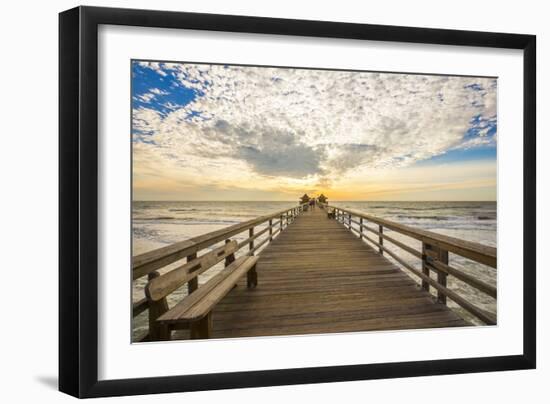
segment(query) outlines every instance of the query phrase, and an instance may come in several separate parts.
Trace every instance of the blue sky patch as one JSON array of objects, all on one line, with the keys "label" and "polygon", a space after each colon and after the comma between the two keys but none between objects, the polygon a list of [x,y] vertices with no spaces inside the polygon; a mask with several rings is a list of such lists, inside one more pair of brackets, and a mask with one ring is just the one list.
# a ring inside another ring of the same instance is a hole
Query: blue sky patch
[{"label": "blue sky patch", "polygon": [[456,149],[450,150],[443,154],[432,157],[426,160],[420,161],[415,164],[417,166],[424,166],[435,165],[445,163],[463,162],[481,160],[496,160],[497,155],[497,151],[496,147],[486,146],[482,146],[469,149]]},{"label": "blue sky patch", "polygon": [[163,70],[166,75],[163,76],[156,71],[147,67],[141,66],[136,60],[132,64],[132,109],[145,108],[153,109],[159,112],[164,116],[174,110],[182,108],[196,99],[200,94],[198,90],[187,88],[178,84],[173,72],[167,69]]}]

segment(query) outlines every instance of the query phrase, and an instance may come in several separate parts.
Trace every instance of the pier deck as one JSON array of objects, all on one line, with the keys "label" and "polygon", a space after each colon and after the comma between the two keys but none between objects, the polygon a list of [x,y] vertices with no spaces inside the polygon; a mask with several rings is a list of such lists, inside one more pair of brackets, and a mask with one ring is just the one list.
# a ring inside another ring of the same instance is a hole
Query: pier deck
[{"label": "pier deck", "polygon": [[[295,221],[261,252],[257,266],[258,284],[255,289],[247,289],[245,278],[218,303],[213,311],[212,338],[285,335],[397,329],[411,329],[462,326],[469,324],[445,305],[434,301],[431,295],[395,264],[361,240],[341,223],[327,218],[327,212],[318,207],[296,217]],[[177,331],[174,338],[185,338],[186,331]]]}]

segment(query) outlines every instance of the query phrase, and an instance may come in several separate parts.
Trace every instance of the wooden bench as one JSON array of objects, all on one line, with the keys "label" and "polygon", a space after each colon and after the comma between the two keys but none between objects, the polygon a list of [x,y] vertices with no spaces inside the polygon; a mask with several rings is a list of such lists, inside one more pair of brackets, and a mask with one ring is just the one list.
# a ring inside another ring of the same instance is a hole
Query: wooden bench
[{"label": "wooden bench", "polygon": [[204,284],[192,291],[172,308],[168,309],[167,304],[163,304],[164,310],[157,310],[156,324],[161,331],[157,335],[157,339],[170,340],[172,330],[190,327],[191,339],[210,338],[212,330],[212,317],[211,312],[215,306],[223,297],[227,295],[244,275],[247,275],[247,286],[251,288],[257,286],[257,274],[255,268],[258,258],[254,256],[245,256],[235,259],[234,254],[239,249],[237,241],[231,241],[220,247],[164,274],[150,280],[145,288],[146,297],[152,305],[165,301],[168,295],[183,285],[196,279],[199,275],[225,259],[226,265],[221,271]]},{"label": "wooden bench", "polygon": [[330,220],[330,218],[335,219],[335,210],[332,208],[328,208],[327,211],[327,216]]}]

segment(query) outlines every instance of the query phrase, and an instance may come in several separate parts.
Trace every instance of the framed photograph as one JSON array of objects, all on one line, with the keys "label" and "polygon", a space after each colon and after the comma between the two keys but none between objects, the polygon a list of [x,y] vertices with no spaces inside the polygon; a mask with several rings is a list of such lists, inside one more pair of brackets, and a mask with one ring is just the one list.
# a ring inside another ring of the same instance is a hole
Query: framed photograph
[{"label": "framed photograph", "polygon": [[494,33],[174,12],[80,7],[60,13],[60,324],[59,389],[78,398],[477,372],[535,368],[535,316],[535,75],[536,41],[533,35]]}]

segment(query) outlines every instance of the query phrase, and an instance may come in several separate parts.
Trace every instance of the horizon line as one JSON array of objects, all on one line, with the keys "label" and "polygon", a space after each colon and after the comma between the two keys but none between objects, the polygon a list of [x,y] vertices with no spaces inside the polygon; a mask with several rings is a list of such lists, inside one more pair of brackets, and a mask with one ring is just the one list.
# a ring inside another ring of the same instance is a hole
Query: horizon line
[{"label": "horizon line", "polygon": [[[334,202],[375,202],[379,203],[390,202],[394,203],[397,202],[493,202],[497,203],[497,200],[331,200]],[[150,199],[152,200],[132,200],[132,202],[298,202],[294,200],[171,200],[173,199],[165,200],[160,199],[156,200]]]}]

